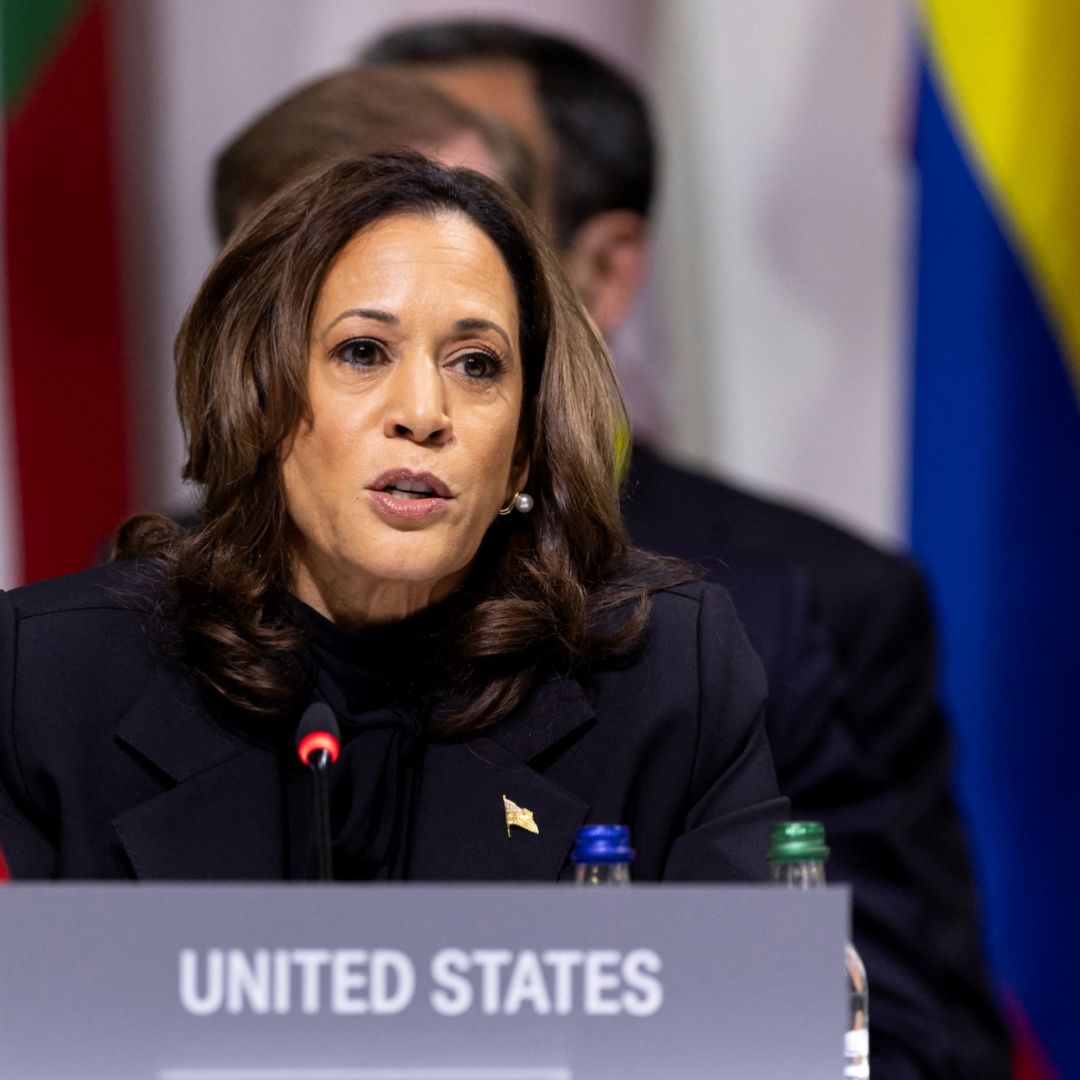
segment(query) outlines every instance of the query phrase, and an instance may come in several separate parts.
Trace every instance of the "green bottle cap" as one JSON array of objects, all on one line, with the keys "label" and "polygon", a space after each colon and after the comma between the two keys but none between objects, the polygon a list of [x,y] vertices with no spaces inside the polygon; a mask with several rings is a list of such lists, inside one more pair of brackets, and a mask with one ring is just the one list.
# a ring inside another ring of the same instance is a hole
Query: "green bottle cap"
[{"label": "green bottle cap", "polygon": [[769,860],[784,862],[818,860],[826,859],[830,851],[825,842],[825,831],[822,823],[802,821],[779,823],[773,826],[770,845],[767,856]]}]

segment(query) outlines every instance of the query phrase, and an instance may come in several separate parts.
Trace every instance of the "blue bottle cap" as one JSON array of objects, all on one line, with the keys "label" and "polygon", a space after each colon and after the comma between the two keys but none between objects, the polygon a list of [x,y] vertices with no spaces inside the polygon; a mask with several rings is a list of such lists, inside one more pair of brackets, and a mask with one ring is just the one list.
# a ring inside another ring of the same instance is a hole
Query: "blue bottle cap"
[{"label": "blue bottle cap", "polygon": [[630,831],[628,826],[599,824],[580,827],[576,835],[576,843],[571,857],[574,864],[597,864],[628,863],[632,862],[635,852],[630,846]]}]

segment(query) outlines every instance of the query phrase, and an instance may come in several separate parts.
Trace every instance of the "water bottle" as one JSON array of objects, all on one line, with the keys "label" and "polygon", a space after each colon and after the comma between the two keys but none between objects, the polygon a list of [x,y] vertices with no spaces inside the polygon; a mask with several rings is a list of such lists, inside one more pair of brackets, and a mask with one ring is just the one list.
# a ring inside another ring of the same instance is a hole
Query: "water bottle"
[{"label": "water bottle", "polygon": [[627,825],[601,825],[584,826],[578,830],[575,845],[571,857],[575,870],[575,883],[589,885],[626,885],[630,883],[630,866],[635,852],[630,846],[630,831]]},{"label": "water bottle", "polygon": [[[826,886],[825,865],[829,850],[825,843],[825,831],[822,824],[815,822],[788,822],[773,826],[768,857],[772,881],[790,888],[809,889]],[[844,1038],[844,1080],[866,1080],[870,1077],[869,1055],[868,992],[865,968],[854,946],[848,941],[845,950],[846,977],[849,1003],[847,1026]]]}]

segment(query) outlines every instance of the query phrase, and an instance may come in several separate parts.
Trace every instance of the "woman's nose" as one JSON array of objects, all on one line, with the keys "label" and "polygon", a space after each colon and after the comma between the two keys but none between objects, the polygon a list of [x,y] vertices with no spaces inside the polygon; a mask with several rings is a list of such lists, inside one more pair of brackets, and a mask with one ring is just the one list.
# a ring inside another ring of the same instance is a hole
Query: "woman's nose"
[{"label": "woman's nose", "polygon": [[452,432],[451,423],[447,410],[445,387],[437,363],[429,358],[417,356],[401,360],[391,377],[383,433],[388,437],[404,437],[421,444],[440,445],[449,441]]}]

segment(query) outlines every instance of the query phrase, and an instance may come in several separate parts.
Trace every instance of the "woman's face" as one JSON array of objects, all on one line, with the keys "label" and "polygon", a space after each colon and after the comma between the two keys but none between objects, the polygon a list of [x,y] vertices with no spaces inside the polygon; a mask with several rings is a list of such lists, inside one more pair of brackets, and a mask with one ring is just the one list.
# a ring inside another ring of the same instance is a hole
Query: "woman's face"
[{"label": "woman's face", "polygon": [[332,262],[317,299],[309,338],[308,381],[311,423],[302,423],[285,450],[282,467],[285,496],[294,531],[295,588],[300,598],[334,619],[357,623],[397,619],[444,597],[461,582],[497,512],[525,482],[526,466],[518,442],[523,389],[517,300],[512,279],[493,241],[461,214],[443,211],[433,217],[408,214],[385,217],[357,233]]}]

